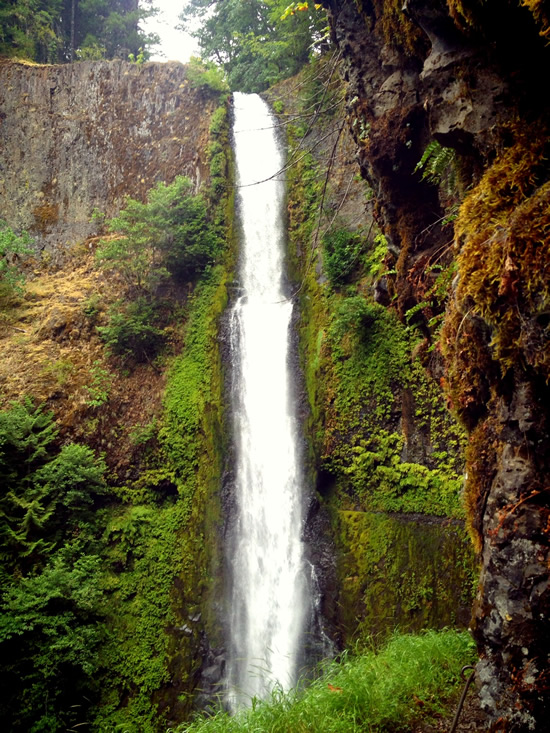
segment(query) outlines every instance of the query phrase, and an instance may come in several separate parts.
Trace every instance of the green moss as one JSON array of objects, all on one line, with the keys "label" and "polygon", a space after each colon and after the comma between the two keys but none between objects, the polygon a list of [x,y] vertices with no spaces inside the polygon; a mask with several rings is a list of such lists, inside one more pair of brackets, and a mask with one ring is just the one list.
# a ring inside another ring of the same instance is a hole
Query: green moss
[{"label": "green moss", "polygon": [[457,523],[440,523],[422,524],[405,518],[367,512],[342,511],[335,515],[335,535],[339,549],[340,574],[343,580],[341,591],[342,627],[348,641],[372,635],[384,638],[398,627],[403,631],[418,631],[424,628],[435,628],[467,623],[477,577],[477,569],[472,548],[465,530]]},{"label": "green moss", "polygon": [[[162,415],[147,438],[139,478],[115,489],[120,503],[106,511],[104,588],[107,598],[106,615],[110,638],[100,654],[104,673],[101,687],[104,691],[94,724],[97,731],[127,730],[131,733],[156,733],[166,729],[169,719],[185,719],[192,709],[194,688],[201,662],[200,645],[205,632],[215,644],[218,629],[211,615],[214,604],[210,598],[219,593],[219,579],[213,571],[217,561],[220,514],[218,499],[222,465],[224,412],[222,369],[218,337],[218,321],[227,303],[226,286],[233,260],[232,199],[227,193],[219,197],[211,190],[209,212],[228,246],[223,264],[210,269],[202,277],[187,302],[182,351],[168,366]],[[218,150],[211,160],[215,173],[227,191],[226,179],[231,173],[231,159],[224,146],[228,143],[228,122],[225,107],[213,116],[211,148]]]}]

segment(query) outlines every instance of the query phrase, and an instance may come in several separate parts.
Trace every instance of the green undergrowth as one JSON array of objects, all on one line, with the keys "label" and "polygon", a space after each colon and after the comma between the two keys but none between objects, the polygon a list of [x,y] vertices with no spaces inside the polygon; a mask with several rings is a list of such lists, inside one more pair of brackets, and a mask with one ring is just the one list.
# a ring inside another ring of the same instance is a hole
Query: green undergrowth
[{"label": "green undergrowth", "polygon": [[304,689],[298,688],[286,694],[276,689],[265,703],[253,699],[251,708],[232,717],[223,712],[178,729],[179,733],[239,733],[249,731],[276,733],[332,733],[375,732],[402,730],[417,719],[421,708],[423,717],[444,712],[444,700],[460,685],[460,671],[463,665],[471,663],[474,659],[474,646],[468,634],[448,631],[429,632],[418,635],[395,635],[379,653],[371,651],[343,655],[339,661],[327,663],[321,670],[319,676]]},{"label": "green undergrowth", "polygon": [[[291,267],[299,298],[299,346],[308,406],[305,425],[309,448],[309,471],[331,520],[340,591],[337,622],[345,644],[374,633],[380,641],[397,628],[407,631],[467,624],[477,570],[474,555],[462,522],[464,517],[463,500],[465,432],[450,414],[439,381],[438,350],[431,347],[414,319],[400,321],[388,281],[396,262],[381,231],[367,220],[361,227],[340,208],[342,171],[337,161],[325,186],[326,157],[302,144],[303,125],[289,126],[289,160],[295,160],[287,172]],[[348,211],[361,210],[374,194],[365,187],[365,202],[348,203]],[[321,202],[326,213],[320,214]]]},{"label": "green undergrowth", "polygon": [[[169,720],[186,718],[192,708],[195,679],[201,663],[200,642],[206,628],[214,643],[216,631],[206,610],[214,605],[207,599],[216,592],[218,580],[212,572],[218,552],[216,527],[219,520],[218,495],[221,471],[223,431],[223,381],[218,336],[219,319],[226,305],[226,283],[233,256],[229,245],[222,264],[215,265],[202,274],[186,304],[182,354],[168,360],[162,413],[145,445],[139,478],[115,489],[119,502],[108,514],[103,540],[107,550],[104,584],[107,601],[108,640],[101,652],[101,664],[105,671],[94,729],[105,733],[118,729],[132,733],[155,733],[167,726]],[[231,202],[224,179],[229,173],[229,158],[220,159],[223,148],[218,150],[209,198],[219,201],[212,215],[220,236],[232,243]],[[211,129],[213,145],[227,140],[225,110],[215,114]]]},{"label": "green undergrowth", "polygon": [[163,687],[175,676],[180,690],[178,704],[184,714],[189,710],[194,675],[200,665],[197,649],[202,628],[197,624],[208,589],[212,586],[209,563],[216,550],[212,524],[218,515],[213,497],[221,474],[221,426],[222,422],[221,371],[217,338],[217,322],[225,306],[225,269],[219,266],[198,284],[190,306],[183,353],[175,359],[169,371],[164,402],[164,412],[158,433],[159,453],[150,460],[150,466],[135,484],[118,490],[122,503],[110,516],[104,536],[109,568],[104,581],[108,598],[109,640],[102,651],[102,664],[108,671],[104,695],[96,722],[97,730],[108,732],[120,724],[125,730],[143,733],[157,731],[162,721],[159,707],[164,707]]},{"label": "green undergrowth", "polygon": [[[311,443],[312,463],[327,476],[335,509],[420,513],[461,518],[463,514],[462,501],[464,433],[448,412],[439,384],[428,374],[418,355],[419,336],[414,326],[400,322],[394,310],[376,303],[372,295],[376,283],[387,271],[390,258],[384,236],[372,225],[367,230],[351,229],[344,218],[319,218],[319,209],[324,189],[323,162],[310,153],[299,154],[288,172],[292,275],[300,282],[300,346],[309,406],[307,429]],[[290,152],[300,147],[301,126],[289,128]],[[331,212],[331,180],[325,190],[325,204]]]}]

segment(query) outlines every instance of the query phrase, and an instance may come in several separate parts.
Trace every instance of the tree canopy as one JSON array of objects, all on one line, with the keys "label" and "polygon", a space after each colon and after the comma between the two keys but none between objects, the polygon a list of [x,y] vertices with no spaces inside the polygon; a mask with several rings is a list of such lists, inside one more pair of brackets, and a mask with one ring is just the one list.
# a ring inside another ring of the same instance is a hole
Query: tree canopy
[{"label": "tree canopy", "polygon": [[288,8],[288,0],[188,0],[180,16],[182,28],[190,32],[198,41],[203,60],[214,62],[224,69],[231,89],[247,92],[261,91],[280,80],[294,75],[307,63],[312,53],[323,43],[326,18],[320,6],[312,3],[297,3],[295,12],[285,12]]},{"label": "tree canopy", "polygon": [[157,12],[152,5],[152,0],[145,0],[141,3],[137,0],[0,0],[0,55],[23,58],[42,63],[59,63],[88,58],[127,58],[130,53],[137,55],[142,48],[147,56],[147,48],[159,41],[157,35],[145,34],[139,27],[139,21]]}]

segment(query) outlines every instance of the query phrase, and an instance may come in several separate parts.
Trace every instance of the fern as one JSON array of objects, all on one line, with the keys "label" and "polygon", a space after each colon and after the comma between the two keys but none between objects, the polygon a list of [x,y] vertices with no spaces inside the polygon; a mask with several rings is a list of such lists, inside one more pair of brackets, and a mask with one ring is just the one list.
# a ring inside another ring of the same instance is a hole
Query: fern
[{"label": "fern", "polygon": [[443,146],[436,140],[432,140],[426,147],[422,156],[415,168],[415,172],[422,172],[421,178],[437,185],[445,182],[445,187],[449,193],[455,188],[457,176],[457,158],[455,149]]}]

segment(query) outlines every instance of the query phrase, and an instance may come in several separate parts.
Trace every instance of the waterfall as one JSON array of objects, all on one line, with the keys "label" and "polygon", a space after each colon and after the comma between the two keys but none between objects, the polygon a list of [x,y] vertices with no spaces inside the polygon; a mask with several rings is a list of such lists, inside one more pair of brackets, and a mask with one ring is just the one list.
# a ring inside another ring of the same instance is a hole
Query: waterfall
[{"label": "waterfall", "polygon": [[234,97],[235,116],[234,139],[238,188],[238,209],[242,234],[240,273],[241,294],[231,312],[231,332],[233,375],[233,407],[236,454],[236,517],[233,543],[229,551],[232,583],[229,618],[228,704],[234,710],[249,703],[252,697],[265,698],[276,684],[286,690],[295,684],[303,645],[305,620],[309,611],[306,572],[303,550],[301,476],[297,446],[297,421],[293,402],[289,364],[290,325],[293,305],[286,297],[284,282],[284,216],[285,190],[283,174],[276,174],[284,167],[284,154],[277,140],[273,119],[267,106],[259,96],[236,93]]}]

